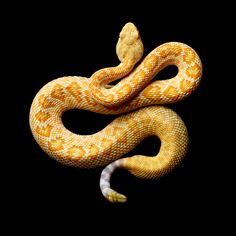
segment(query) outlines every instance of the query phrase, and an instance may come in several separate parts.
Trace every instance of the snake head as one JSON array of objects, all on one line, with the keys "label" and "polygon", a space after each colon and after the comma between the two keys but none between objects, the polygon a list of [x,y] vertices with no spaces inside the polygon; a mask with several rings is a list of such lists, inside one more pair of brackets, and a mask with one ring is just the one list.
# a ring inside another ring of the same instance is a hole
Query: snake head
[{"label": "snake head", "polygon": [[129,61],[134,64],[138,62],[141,58],[143,54],[144,49],[142,41],[140,37],[139,32],[135,25],[132,23],[127,23],[122,29],[120,33],[118,42],[116,48],[116,52],[120,61],[122,62]]}]

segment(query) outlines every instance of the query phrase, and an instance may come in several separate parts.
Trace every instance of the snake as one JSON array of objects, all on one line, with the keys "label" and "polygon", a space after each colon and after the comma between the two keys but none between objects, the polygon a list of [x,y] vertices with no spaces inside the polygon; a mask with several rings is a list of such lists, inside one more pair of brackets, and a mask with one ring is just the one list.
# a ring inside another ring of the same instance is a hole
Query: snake
[{"label": "snake", "polygon": [[[116,47],[116,53],[120,62],[117,66],[104,68],[97,71],[88,78],[80,76],[65,76],[52,80],[42,87],[36,95],[30,107],[29,122],[33,137],[45,153],[59,162],[65,165],[86,169],[104,166],[100,179],[100,189],[105,198],[112,202],[127,202],[126,196],[112,189],[110,185],[112,173],[118,168],[125,169],[135,176],[142,179],[157,179],[168,174],[182,162],[188,150],[189,138],[187,129],[183,121],[177,113],[165,105],[181,101],[193,93],[198,86],[202,76],[202,64],[198,55],[189,45],[178,42],[168,42],[158,46],[143,59],[144,48],[139,31],[133,23],[129,22],[122,27]],[[87,135],[76,134],[67,129],[62,122],[62,114],[71,109],[79,109],[106,115],[119,115],[113,121],[100,131]],[[159,151],[155,156],[136,155],[129,157],[124,156],[148,136],[157,136],[161,143]],[[159,72],[169,65],[175,65],[178,69],[177,74],[171,78],[163,80],[153,80]]]}]

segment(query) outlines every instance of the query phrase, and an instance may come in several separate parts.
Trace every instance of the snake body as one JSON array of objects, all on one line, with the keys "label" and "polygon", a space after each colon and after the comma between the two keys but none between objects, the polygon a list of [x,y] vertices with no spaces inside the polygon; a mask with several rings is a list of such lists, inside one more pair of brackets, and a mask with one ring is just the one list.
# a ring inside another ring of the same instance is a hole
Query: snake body
[{"label": "snake body", "polygon": [[[125,168],[139,178],[154,179],[167,174],[180,163],[186,154],[188,143],[188,134],[184,123],[178,115],[170,109],[159,105],[177,102],[187,97],[198,87],[202,73],[202,66],[198,55],[193,49],[185,44],[176,42],[166,43],[158,47],[148,54],[142,62],[134,69],[135,64],[140,60],[143,54],[143,45],[137,28],[131,23],[127,23],[122,29],[117,46],[117,54],[121,62],[117,67],[105,68],[96,72],[89,78],[74,76],[69,76],[56,79],[45,85],[36,95],[30,108],[30,125],[33,136],[42,149],[50,156],[64,164],[81,168],[90,168],[107,165],[101,174],[100,185],[103,194],[110,202],[126,202],[126,197],[110,188],[110,176],[116,168]],[[103,114],[122,114],[102,130],[92,135],[81,135],[75,134],[65,128],[62,122],[61,117],[64,112],[71,109],[82,109]],[[152,135],[157,135],[161,141],[160,153],[153,157],[147,157],[139,155],[118,159],[131,150],[144,139]],[[151,82],[157,73],[168,65],[177,65],[178,73],[173,79]],[[109,85],[113,80],[122,79],[117,85]]]}]

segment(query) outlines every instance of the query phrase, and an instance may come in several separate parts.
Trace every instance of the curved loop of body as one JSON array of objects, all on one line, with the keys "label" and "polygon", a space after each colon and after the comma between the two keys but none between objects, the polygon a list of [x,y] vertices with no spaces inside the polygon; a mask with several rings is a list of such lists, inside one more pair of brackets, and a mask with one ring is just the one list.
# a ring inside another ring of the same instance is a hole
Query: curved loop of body
[{"label": "curved loop of body", "polygon": [[[175,112],[168,108],[160,105],[179,101],[191,94],[197,87],[200,81],[202,70],[201,62],[195,51],[187,45],[175,42],[167,43],[156,48],[133,70],[134,65],[141,58],[143,47],[136,27],[129,22],[121,32],[117,47],[118,54],[121,64],[116,67],[103,69],[93,74],[90,79],[82,77],[72,76],[64,77],[51,81],[40,90],[33,101],[30,112],[30,126],[35,140],[47,154],[64,164],[84,168],[91,168],[110,164],[102,171],[100,185],[103,195],[112,202],[126,202],[126,197],[110,188],[110,176],[116,168],[125,168],[137,177],[149,179],[157,178],[168,173],[180,163],[186,154],[188,143],[188,133],[183,121]],[[61,120],[62,113],[70,109],[82,109],[104,114],[122,114],[100,132],[90,135],[76,135],[65,128]],[[154,134],[161,139],[161,147],[159,152],[156,156],[149,158],[140,155],[119,159],[131,150],[145,138]],[[173,64],[178,67],[178,74],[173,78],[168,80],[151,82],[154,76],[165,67]],[[110,82],[120,78],[123,78],[116,86],[109,86]],[[128,46],[127,50],[124,41]]]}]

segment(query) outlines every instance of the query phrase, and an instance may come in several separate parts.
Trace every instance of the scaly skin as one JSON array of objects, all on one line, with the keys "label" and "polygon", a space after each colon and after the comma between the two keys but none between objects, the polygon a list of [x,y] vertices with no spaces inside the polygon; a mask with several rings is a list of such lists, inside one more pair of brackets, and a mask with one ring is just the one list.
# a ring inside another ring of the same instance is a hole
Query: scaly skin
[{"label": "scaly skin", "polygon": [[[188,136],[186,127],[180,117],[174,112],[168,108],[158,105],[171,103],[179,101],[190,95],[197,87],[200,81],[202,70],[200,59],[194,50],[185,44],[174,42],[163,44],[155,49],[134,69],[134,65],[140,60],[143,54],[143,46],[138,31],[132,23],[127,23],[121,32],[117,47],[117,53],[121,63],[116,67],[99,70],[89,79],[82,77],[71,76],[59,78],[48,83],[39,91],[33,101],[30,112],[30,126],[35,140],[47,154],[64,164],[81,168],[92,168],[109,164],[103,171],[101,176],[100,185],[103,194],[110,202],[126,202],[126,197],[116,192],[110,188],[110,176],[116,168],[125,168],[139,178],[152,179],[158,178],[168,173],[180,163],[186,154],[188,143]],[[100,132],[90,135],[76,135],[65,128],[61,120],[63,112],[76,108],[103,114],[122,114]],[[151,158],[140,156],[118,159],[131,150],[145,138],[151,135],[157,135],[161,141],[161,147],[159,153]],[[176,65],[180,71],[174,78],[168,80],[151,82],[152,78],[162,69],[169,65]],[[119,78],[123,78],[116,86],[109,86],[110,82]]]}]

